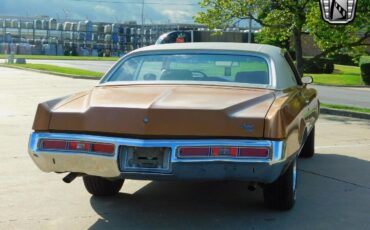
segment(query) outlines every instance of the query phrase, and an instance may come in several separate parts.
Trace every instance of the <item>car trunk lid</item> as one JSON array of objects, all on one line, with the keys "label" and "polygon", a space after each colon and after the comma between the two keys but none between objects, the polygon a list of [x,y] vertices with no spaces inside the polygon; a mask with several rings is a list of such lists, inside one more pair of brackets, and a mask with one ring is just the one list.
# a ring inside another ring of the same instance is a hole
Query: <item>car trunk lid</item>
[{"label": "car trunk lid", "polygon": [[99,86],[82,96],[68,99],[59,104],[53,109],[49,125],[49,130],[71,132],[82,132],[126,136],[181,138],[193,137],[210,138],[248,137],[255,138],[262,138],[264,130],[264,119],[274,99],[273,90],[239,87],[194,85],[122,85],[118,86]]}]

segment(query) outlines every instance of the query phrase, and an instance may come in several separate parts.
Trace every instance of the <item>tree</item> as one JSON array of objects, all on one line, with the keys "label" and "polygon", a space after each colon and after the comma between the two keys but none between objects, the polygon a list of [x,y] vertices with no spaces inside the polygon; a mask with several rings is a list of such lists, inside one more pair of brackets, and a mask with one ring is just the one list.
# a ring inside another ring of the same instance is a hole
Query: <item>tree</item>
[{"label": "tree", "polygon": [[341,52],[353,54],[360,53],[364,53],[364,50],[370,45],[369,41],[370,25],[370,2],[365,0],[360,0],[358,3],[355,20],[347,25],[331,25],[322,21],[318,16],[320,13],[320,9],[314,3],[310,3],[307,13],[306,28],[310,33],[316,44],[323,52],[315,57],[316,59],[325,56],[335,53]]},{"label": "tree", "polygon": [[369,5],[367,0],[360,0],[358,3],[358,10],[356,20],[349,25],[332,25],[328,24],[322,20],[319,5],[319,1],[315,0],[202,0],[199,4],[205,10],[194,17],[197,23],[201,23],[207,26],[211,29],[224,28],[229,27],[234,21],[246,18],[250,18],[261,24],[263,28],[259,37],[260,42],[283,46],[288,46],[287,42],[292,38],[294,45],[296,63],[298,71],[302,74],[303,70],[302,42],[301,38],[302,32],[310,32],[319,48],[323,50],[322,56],[332,53],[344,48],[350,49],[356,46],[361,46],[366,45],[366,40],[369,36]]}]

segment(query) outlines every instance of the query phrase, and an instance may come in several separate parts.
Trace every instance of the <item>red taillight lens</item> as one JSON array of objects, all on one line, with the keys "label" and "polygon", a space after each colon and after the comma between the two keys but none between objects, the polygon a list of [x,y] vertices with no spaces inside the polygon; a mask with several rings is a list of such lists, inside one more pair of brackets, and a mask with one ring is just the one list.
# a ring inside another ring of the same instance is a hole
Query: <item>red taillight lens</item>
[{"label": "red taillight lens", "polygon": [[42,150],[43,149],[56,149],[65,150],[66,148],[66,143],[68,142],[61,140],[43,140],[41,143]]},{"label": "red taillight lens", "polygon": [[242,157],[268,157],[269,153],[269,150],[265,148],[240,148],[239,151],[239,156]]},{"label": "red taillight lens", "polygon": [[220,148],[216,147],[214,148],[212,148],[212,155],[215,156],[219,156],[220,150]]},{"label": "red taillight lens", "polygon": [[267,158],[269,155],[269,149],[267,148],[240,147],[214,147],[208,146],[210,147],[184,147],[180,148],[179,153],[179,157],[231,157],[235,158],[242,157],[252,157]]},{"label": "red taillight lens", "polygon": [[238,155],[238,148],[230,148],[230,155],[234,157],[237,157]]},{"label": "red taillight lens", "polygon": [[204,157],[209,156],[210,150],[210,148],[208,147],[188,147],[184,148],[180,148],[179,152],[179,156],[182,157]]},{"label": "red taillight lens", "polygon": [[82,142],[73,141],[69,142],[69,144],[68,149],[70,150],[85,151],[89,151],[90,149],[90,144],[85,142]]},{"label": "red taillight lens", "polygon": [[107,154],[111,155],[114,154],[115,149],[115,145],[114,144],[102,143],[95,143],[79,141],[57,140],[41,140],[40,145],[39,143],[40,149],[49,150],[61,150],[73,152],[79,153],[78,152],[96,153],[101,154]]},{"label": "red taillight lens", "polygon": [[94,152],[100,153],[113,154],[114,152],[114,145],[110,144],[99,144],[95,143],[97,144],[92,144],[91,151]]},{"label": "red taillight lens", "polygon": [[238,155],[238,148],[236,147],[213,147],[212,150],[212,155],[215,156],[226,156],[237,157]]}]

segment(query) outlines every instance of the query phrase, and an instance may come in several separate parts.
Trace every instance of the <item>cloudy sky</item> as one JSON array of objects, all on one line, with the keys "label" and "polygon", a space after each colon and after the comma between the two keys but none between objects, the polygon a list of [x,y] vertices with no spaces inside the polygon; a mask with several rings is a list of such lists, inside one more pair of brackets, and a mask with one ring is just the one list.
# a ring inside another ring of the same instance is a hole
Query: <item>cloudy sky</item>
[{"label": "cloudy sky", "polygon": [[[44,15],[56,18],[63,19],[68,18],[80,20],[88,19],[94,21],[117,22],[131,21],[134,20],[141,24],[141,13],[142,7],[141,0],[1,0],[0,9],[0,16],[39,16]],[[198,5],[199,0],[183,0],[179,1],[167,0],[144,0],[146,3],[144,7],[145,23],[193,23],[192,17],[201,9]]]}]

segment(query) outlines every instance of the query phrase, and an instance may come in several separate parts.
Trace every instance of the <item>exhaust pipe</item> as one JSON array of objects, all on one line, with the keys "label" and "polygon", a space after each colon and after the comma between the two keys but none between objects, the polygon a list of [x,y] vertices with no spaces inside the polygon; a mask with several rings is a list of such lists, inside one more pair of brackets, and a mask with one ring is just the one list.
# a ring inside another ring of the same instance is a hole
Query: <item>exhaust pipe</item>
[{"label": "exhaust pipe", "polygon": [[248,190],[251,191],[255,191],[257,187],[256,184],[249,184],[248,186]]},{"label": "exhaust pipe", "polygon": [[63,181],[66,183],[70,183],[80,175],[77,173],[72,173],[74,172],[70,173],[63,178]]}]

